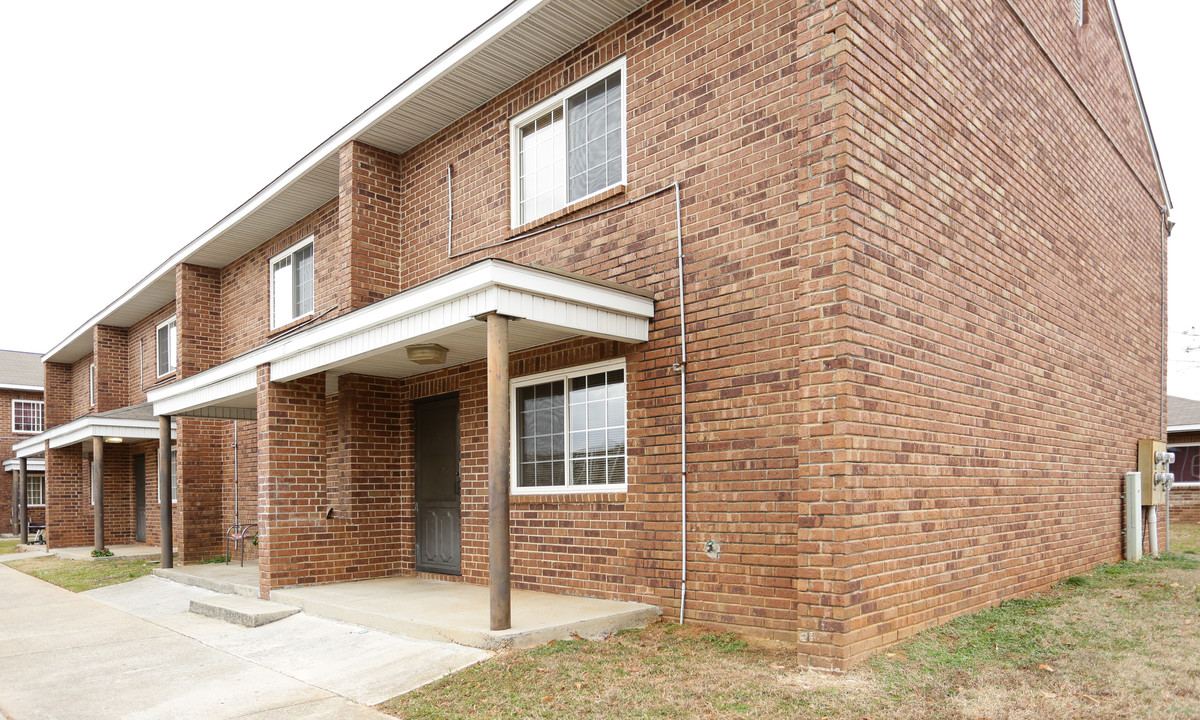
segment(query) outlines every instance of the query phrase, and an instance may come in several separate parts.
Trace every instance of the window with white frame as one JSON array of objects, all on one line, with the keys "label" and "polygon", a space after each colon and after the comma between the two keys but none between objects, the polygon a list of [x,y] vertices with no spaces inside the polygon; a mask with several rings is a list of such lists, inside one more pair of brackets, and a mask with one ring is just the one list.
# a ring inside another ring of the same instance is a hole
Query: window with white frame
[{"label": "window with white frame", "polygon": [[310,236],[271,259],[270,265],[271,279],[271,328],[277,328],[312,313],[314,306],[314,236]]},{"label": "window with white frame", "polygon": [[512,188],[512,223],[514,227],[540,218],[578,201],[625,182],[625,62],[623,57],[518,116],[511,122]]},{"label": "window with white frame", "polygon": [[173,447],[170,452],[170,495],[172,504],[177,502],[177,489],[178,479],[177,474],[178,470],[177,457],[177,450]]},{"label": "window with white frame", "polygon": [[1086,0],[1074,0],[1074,7],[1076,24],[1079,26],[1083,26],[1086,21]]},{"label": "window with white frame", "polygon": [[96,367],[93,362],[89,367],[89,404],[93,406],[96,404]]},{"label": "window with white frame", "polygon": [[12,431],[17,434],[36,434],[42,432],[44,428],[44,402],[40,401],[21,400],[13,399],[12,404]]},{"label": "window with white frame", "polygon": [[157,326],[156,335],[156,357],[157,375],[161,377],[175,371],[177,363],[177,334],[176,317],[172,317]]},{"label": "window with white frame", "polygon": [[514,492],[536,492],[622,490],[626,489],[626,407],[625,366],[621,361],[521,379],[513,382],[514,440]]},{"label": "window with white frame", "polygon": [[40,474],[27,474],[26,491],[27,504],[30,506],[45,506],[45,486],[44,475]]}]

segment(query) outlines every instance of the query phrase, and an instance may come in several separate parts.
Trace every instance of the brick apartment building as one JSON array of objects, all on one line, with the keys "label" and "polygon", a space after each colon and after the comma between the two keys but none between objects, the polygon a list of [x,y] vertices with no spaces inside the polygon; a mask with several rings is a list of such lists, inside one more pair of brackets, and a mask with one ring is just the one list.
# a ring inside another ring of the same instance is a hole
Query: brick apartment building
[{"label": "brick apartment building", "polygon": [[[1168,197],[1113,6],[1096,0],[1008,0],[955,3],[757,0],[750,2],[531,0],[513,3],[417,73],[58,344],[44,357],[48,431],[18,450],[45,458],[52,543],[160,541],[187,562],[219,554],[232,524],[255,524],[261,589],[406,574],[516,587],[655,603],[669,613],[796,643],[803,663],[842,669],[920,629],[1122,557],[1122,473],[1136,469],[1137,439],[1164,437],[1163,277]],[[173,432],[175,503],[163,514],[157,477],[160,437]]]},{"label": "brick apartment building", "polygon": [[[6,482],[0,483],[0,504],[10,511],[6,532],[20,533],[20,461],[13,452],[14,444],[44,431],[43,370],[39,354],[14,351],[0,350],[0,450]],[[27,521],[36,526],[44,523],[45,503],[44,461],[40,458],[26,459]]]}]

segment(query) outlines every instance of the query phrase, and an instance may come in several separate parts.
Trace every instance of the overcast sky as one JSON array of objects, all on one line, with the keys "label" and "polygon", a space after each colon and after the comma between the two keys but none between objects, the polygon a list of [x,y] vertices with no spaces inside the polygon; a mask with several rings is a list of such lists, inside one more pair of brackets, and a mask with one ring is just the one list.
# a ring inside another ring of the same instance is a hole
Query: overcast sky
[{"label": "overcast sky", "polygon": [[[7,141],[0,181],[0,248],[6,313],[0,314],[0,348],[45,352],[188,242],[197,237],[367,107],[506,4],[503,0],[459,0],[449,3],[349,0],[330,2],[211,0],[202,3],[30,1],[0,4],[1,130]],[[1200,25],[1200,3],[1180,0],[1122,0],[1121,15],[1175,205],[1171,218],[1178,224],[1170,241],[1170,393],[1200,399],[1200,334],[1185,334],[1200,323],[1200,212],[1200,142],[1195,131],[1194,75],[1200,63],[1194,32]]]}]

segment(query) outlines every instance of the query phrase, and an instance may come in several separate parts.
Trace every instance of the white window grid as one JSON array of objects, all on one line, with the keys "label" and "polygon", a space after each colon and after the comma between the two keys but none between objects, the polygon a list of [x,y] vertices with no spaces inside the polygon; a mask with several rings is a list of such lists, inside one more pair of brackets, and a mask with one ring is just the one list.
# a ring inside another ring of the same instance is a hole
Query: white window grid
[{"label": "white window grid", "polygon": [[28,506],[32,507],[45,506],[45,480],[43,474],[27,474],[26,495]]},{"label": "white window grid", "polygon": [[1081,27],[1085,24],[1086,18],[1086,0],[1074,0],[1074,11],[1076,24]]},{"label": "white window grid", "polygon": [[311,235],[271,259],[269,267],[270,277],[271,329],[277,328],[314,313],[314,287],[315,235]]},{"label": "white window grid", "polygon": [[510,123],[510,144],[511,226],[517,227],[625,183],[627,159],[626,98],[626,61],[620,58],[517,116]]},{"label": "white window grid", "polygon": [[92,407],[96,405],[96,367],[95,363],[91,363],[89,367],[89,403]]},{"label": "white window grid", "polygon": [[177,366],[177,330],[176,317],[174,316],[156,326],[156,369],[158,377],[162,377],[175,371]]},{"label": "white window grid", "polygon": [[[515,494],[560,494],[610,492],[625,492],[628,486],[627,449],[627,377],[625,361],[603,362],[511,380],[512,414],[511,491]],[[525,420],[519,400],[523,390],[538,392],[550,389],[550,384],[559,384],[558,388],[550,391],[545,406],[536,410],[561,421],[561,431],[546,426],[542,417],[533,417],[530,432],[526,433]],[[548,471],[550,483],[561,480],[561,484],[522,485],[522,473],[531,463],[525,460],[523,444],[530,443],[543,455],[536,461],[535,482],[541,479],[536,473]],[[595,376],[619,371],[621,378],[618,389],[614,386],[576,388],[573,384]],[[608,482],[614,474],[619,475],[620,482]],[[595,482],[591,475],[602,477],[604,482]],[[555,398],[562,398],[556,409]]]},{"label": "white window grid", "polygon": [[12,433],[17,434],[38,434],[44,430],[44,402],[14,399],[11,408],[11,417]]}]

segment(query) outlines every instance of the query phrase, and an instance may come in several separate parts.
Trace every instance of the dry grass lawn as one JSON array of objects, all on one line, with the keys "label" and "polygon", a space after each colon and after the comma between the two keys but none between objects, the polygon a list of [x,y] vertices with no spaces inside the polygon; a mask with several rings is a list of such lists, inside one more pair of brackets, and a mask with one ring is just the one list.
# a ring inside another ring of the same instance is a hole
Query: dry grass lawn
[{"label": "dry grass lawn", "polygon": [[114,559],[95,561],[72,560],[43,556],[35,558],[17,560],[6,562],[7,566],[72,591],[81,592],[97,588],[126,582],[151,573],[155,566],[143,561],[122,560]]},{"label": "dry grass lawn", "polygon": [[1068,579],[1043,595],[1009,602],[925,632],[879,656],[854,671],[840,676],[800,671],[789,647],[759,645],[734,635],[662,622],[644,630],[626,632],[602,642],[558,642],[535,650],[509,652],[412,693],[384,703],[378,709],[411,720],[437,720],[453,718],[715,718],[955,719],[1200,718],[1200,546],[1193,555],[1181,552],[1200,543],[1200,526],[1173,528],[1173,554],[1135,564],[1121,563]]},{"label": "dry grass lawn", "polygon": [[18,545],[19,547],[19,538],[13,538],[9,539],[0,539],[0,555],[15,553],[19,552]]}]

